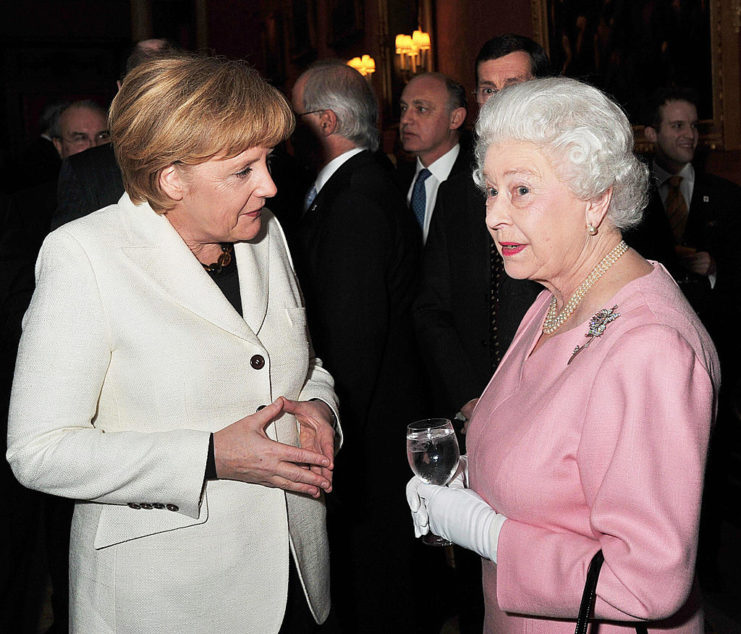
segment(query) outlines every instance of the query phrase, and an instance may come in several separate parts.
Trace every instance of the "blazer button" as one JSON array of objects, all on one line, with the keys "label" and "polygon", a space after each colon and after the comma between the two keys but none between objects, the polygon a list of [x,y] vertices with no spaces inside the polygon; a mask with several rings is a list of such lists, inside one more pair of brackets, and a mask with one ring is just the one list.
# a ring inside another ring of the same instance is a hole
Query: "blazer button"
[{"label": "blazer button", "polygon": [[134,503],[128,503],[128,507],[132,508],[133,509],[138,510],[142,507],[138,504]]},{"label": "blazer button", "polygon": [[165,505],[161,503],[152,503],[152,507],[155,509],[160,510],[165,508]]},{"label": "blazer button", "polygon": [[173,504],[167,504],[166,506],[167,510],[175,512],[179,511],[179,507],[177,505]]},{"label": "blazer button", "polygon": [[141,509],[148,510],[154,509],[153,508],[152,504],[146,503],[141,503],[140,505]]},{"label": "blazer button", "polygon": [[261,355],[255,355],[250,359],[250,363],[253,369],[259,370],[263,368],[265,364],[265,358]]}]

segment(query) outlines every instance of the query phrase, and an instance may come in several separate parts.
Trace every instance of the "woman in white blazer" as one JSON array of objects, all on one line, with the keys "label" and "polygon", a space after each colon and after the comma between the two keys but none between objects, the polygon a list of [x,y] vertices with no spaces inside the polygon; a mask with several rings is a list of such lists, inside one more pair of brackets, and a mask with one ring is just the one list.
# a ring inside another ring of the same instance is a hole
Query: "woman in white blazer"
[{"label": "woman in white blazer", "polygon": [[300,292],[281,229],[264,204],[276,191],[266,164],[271,148],[292,133],[293,115],[282,96],[244,64],[211,58],[180,57],[150,61],[130,72],[111,108],[110,128],[127,193],[116,204],[59,228],[46,239],[36,267],[37,287],[25,320],[12,392],[7,457],[19,481],[28,487],[77,500],[70,543],[70,619],[73,632],[228,632],[263,633],[308,631],[326,619],[329,609],[328,554],[323,493],[331,490],[336,420],[333,381],[312,353]]}]

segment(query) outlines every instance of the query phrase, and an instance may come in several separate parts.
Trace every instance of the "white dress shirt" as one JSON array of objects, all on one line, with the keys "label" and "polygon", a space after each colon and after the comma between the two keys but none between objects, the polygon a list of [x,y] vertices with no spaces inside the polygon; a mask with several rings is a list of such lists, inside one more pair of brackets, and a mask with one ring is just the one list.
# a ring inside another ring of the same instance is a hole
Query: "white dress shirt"
[{"label": "white dress shirt", "polygon": [[357,154],[365,150],[365,148],[358,148],[356,147],[341,154],[333,159],[322,168],[315,179],[314,187],[318,195],[322,188],[331,177],[344,163]]},{"label": "white dress shirt", "polygon": [[[438,189],[441,183],[447,179],[460,152],[460,145],[456,144],[454,147],[427,167],[431,174],[425,182],[426,203],[423,227],[423,239],[425,242],[429,231],[430,223],[436,200]],[[419,172],[425,167],[417,157],[415,174],[407,194],[407,206],[411,201],[412,192]]]}]

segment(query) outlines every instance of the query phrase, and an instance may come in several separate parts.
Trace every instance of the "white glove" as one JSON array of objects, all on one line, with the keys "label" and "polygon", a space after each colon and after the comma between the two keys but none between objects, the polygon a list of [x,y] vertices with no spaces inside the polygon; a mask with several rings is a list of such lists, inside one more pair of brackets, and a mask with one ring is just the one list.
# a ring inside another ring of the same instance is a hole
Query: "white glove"
[{"label": "white glove", "polygon": [[[419,477],[415,476],[408,483],[406,489],[406,493],[408,504],[412,513],[412,517],[415,531],[415,537],[419,538],[429,532],[427,512],[426,506],[422,503],[417,492],[418,486],[424,482]],[[465,488],[468,483],[468,471],[467,456],[461,456],[459,462],[458,469],[455,475],[448,485],[450,488]]]},{"label": "white glove", "polygon": [[[503,525],[507,518],[503,515],[497,513],[476,493],[470,489],[462,488],[452,488],[420,482],[415,490],[415,494],[421,501],[417,514],[421,514],[421,509],[426,506],[425,519],[425,531],[430,531],[458,545],[466,548],[496,563],[498,540]],[[415,535],[417,522],[415,517]]]},{"label": "white glove", "polygon": [[452,479],[447,486],[451,488],[464,488],[468,487],[468,470],[467,457],[466,455],[460,457],[457,471]]},{"label": "white glove", "polygon": [[419,538],[429,532],[427,511],[426,506],[420,498],[417,492],[418,487],[424,482],[417,476],[413,476],[407,484],[406,491],[407,501],[411,511],[414,527],[415,537]]}]

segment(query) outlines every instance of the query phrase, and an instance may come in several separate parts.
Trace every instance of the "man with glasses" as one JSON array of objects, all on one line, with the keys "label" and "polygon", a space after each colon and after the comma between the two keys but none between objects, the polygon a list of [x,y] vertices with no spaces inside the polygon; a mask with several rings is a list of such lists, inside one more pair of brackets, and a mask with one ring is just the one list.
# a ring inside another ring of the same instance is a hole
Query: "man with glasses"
[{"label": "man with glasses", "polygon": [[[459,418],[469,418],[478,397],[509,344],[522,317],[540,288],[534,284],[512,280],[503,273],[501,262],[485,226],[485,202],[469,171],[453,175],[440,185],[424,256],[422,287],[414,309],[415,324],[429,368],[436,410],[445,415],[460,413]],[[477,86],[474,94],[480,107],[489,97],[507,86],[549,74],[548,58],[542,48],[530,38],[509,34],[488,40],[481,49],[475,63]]]},{"label": "man with glasses", "polygon": [[334,377],[347,444],[336,460],[334,489],[329,498],[328,524],[331,550],[332,599],[341,631],[360,634],[393,631],[415,631],[415,614],[421,604],[410,599],[409,589],[423,587],[423,578],[414,580],[411,557],[415,545],[402,486],[409,469],[401,446],[404,424],[422,417],[421,368],[417,362],[410,313],[419,266],[420,230],[405,207],[403,194],[394,184],[391,173],[378,159],[377,102],[369,83],[356,71],[338,60],[316,63],[298,78],[291,94],[298,127],[292,142],[299,156],[316,159],[317,177],[309,188],[293,254],[306,305],[309,329],[316,353]]},{"label": "man with glasses", "polygon": [[[451,176],[440,185],[424,252],[421,286],[413,311],[416,330],[431,386],[432,406],[437,415],[451,416],[466,421],[512,339],[521,319],[542,287],[527,280],[514,280],[504,273],[501,259],[485,226],[485,197],[474,183],[471,170]],[[550,74],[548,59],[542,47],[527,37],[509,34],[490,39],[482,47],[475,61],[476,89],[473,93],[480,108],[492,95],[508,86]],[[462,633],[482,632],[483,612],[479,557],[470,557],[470,551],[455,548],[460,628]]]},{"label": "man with glasses", "polygon": [[[114,154],[113,147],[107,142],[108,134],[105,125],[97,130],[97,139],[88,133],[75,137],[82,147],[67,154],[67,159],[63,161],[59,175],[57,208],[51,219],[51,230],[55,229],[63,224],[118,201],[124,191],[122,179]],[[178,55],[179,51],[166,39],[148,39],[136,43],[125,61],[121,78],[117,83],[119,87],[127,73],[140,64],[157,57]],[[106,113],[98,108],[105,118]]]},{"label": "man with glasses", "polygon": [[52,132],[52,140],[57,151],[62,159],[90,148],[109,143],[110,139],[107,127],[107,117],[106,112],[98,103],[88,100],[74,102],[68,106],[60,113],[56,128]]}]

